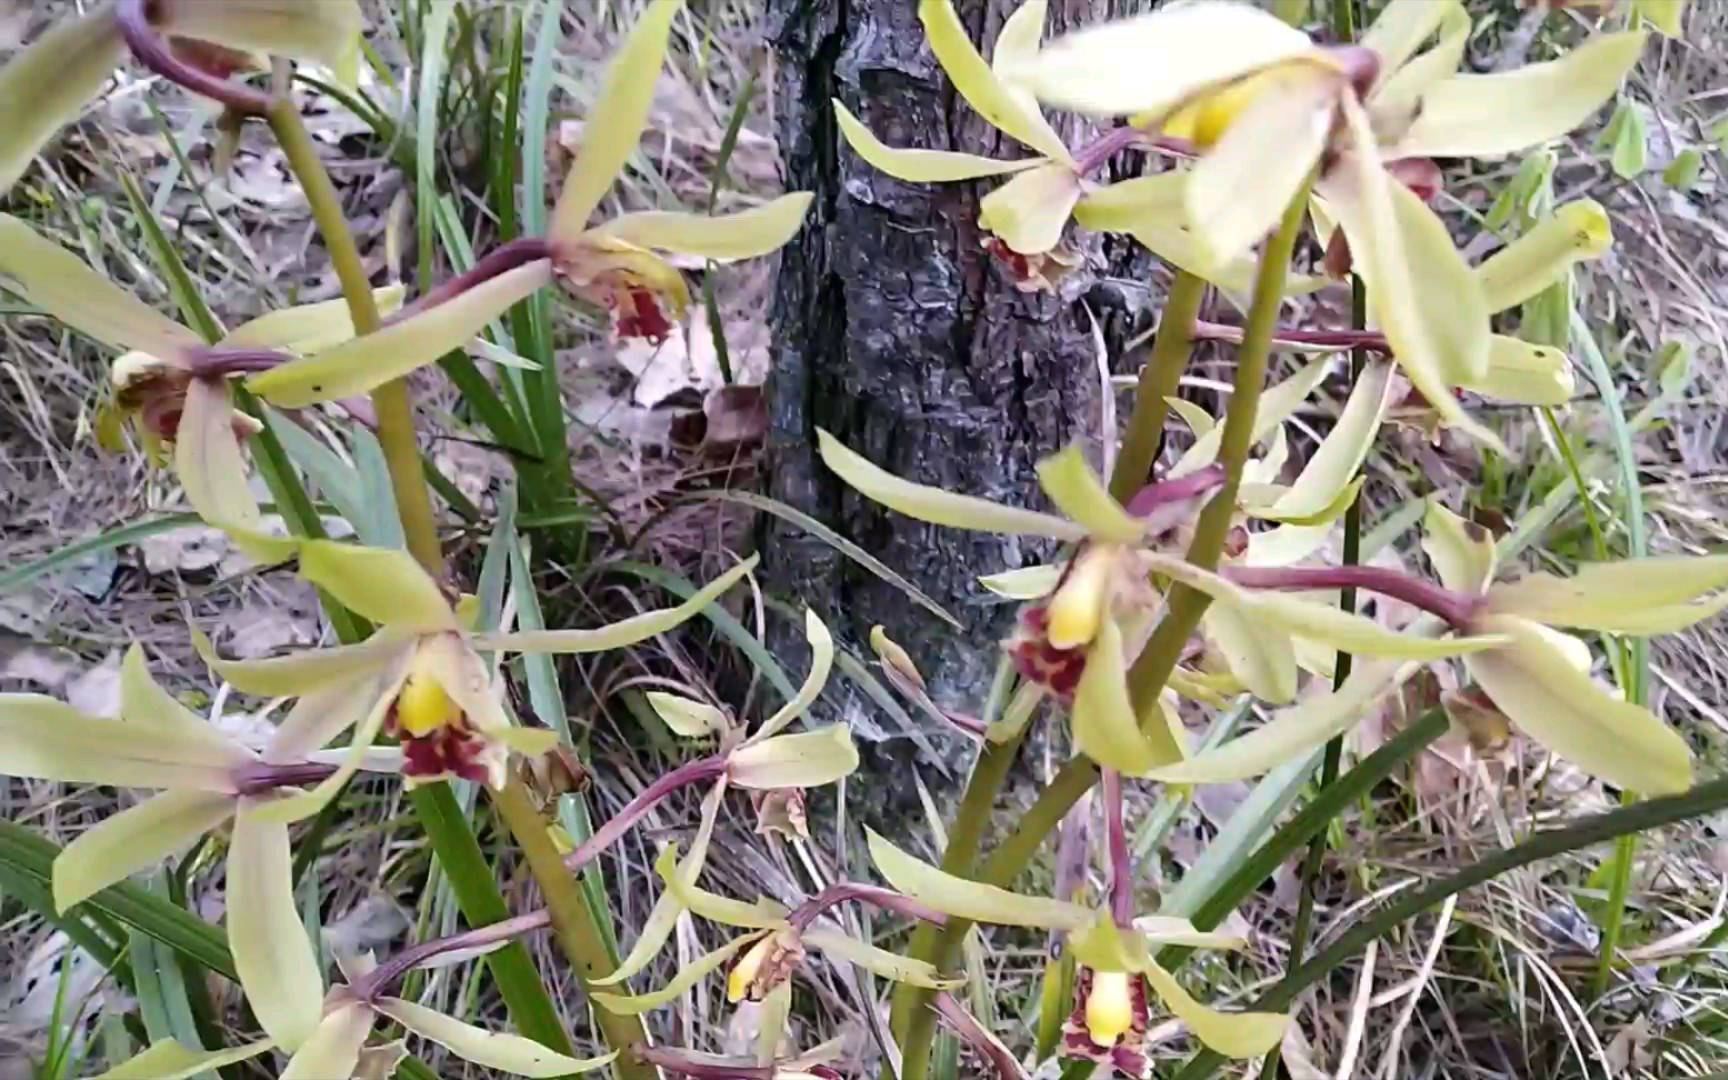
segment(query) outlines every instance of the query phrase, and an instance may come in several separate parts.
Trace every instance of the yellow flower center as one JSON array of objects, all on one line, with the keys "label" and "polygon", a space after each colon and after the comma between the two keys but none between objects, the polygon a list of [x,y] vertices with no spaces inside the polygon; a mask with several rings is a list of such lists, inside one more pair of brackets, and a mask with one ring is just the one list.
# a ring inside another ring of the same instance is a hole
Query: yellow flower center
[{"label": "yellow flower center", "polygon": [[1131,982],[1133,976],[1126,972],[1094,971],[1091,989],[1086,999],[1084,1016],[1089,1036],[1094,1043],[1103,1046],[1112,1046],[1132,1028],[1134,1016]]},{"label": "yellow flower center", "polygon": [[1109,596],[1109,590],[1115,566],[1115,550],[1099,544],[1079,556],[1063,583],[1049,601],[1047,635],[1050,644],[1062,650],[1084,647],[1096,636]]},{"label": "yellow flower center", "polygon": [[1203,149],[1212,147],[1221,139],[1230,125],[1266,87],[1266,76],[1262,75],[1237,82],[1188,105],[1177,112],[1163,125],[1162,133],[1169,137],[1185,139]]},{"label": "yellow flower center", "polygon": [[396,702],[397,722],[402,731],[416,738],[423,737],[460,720],[463,712],[450,697],[436,677],[430,671],[416,670],[410,674],[403,685]]},{"label": "yellow flower center", "polygon": [[747,997],[756,977],[773,946],[774,936],[767,936],[747,950],[729,973],[727,984],[727,996],[729,1003],[737,1004]]}]

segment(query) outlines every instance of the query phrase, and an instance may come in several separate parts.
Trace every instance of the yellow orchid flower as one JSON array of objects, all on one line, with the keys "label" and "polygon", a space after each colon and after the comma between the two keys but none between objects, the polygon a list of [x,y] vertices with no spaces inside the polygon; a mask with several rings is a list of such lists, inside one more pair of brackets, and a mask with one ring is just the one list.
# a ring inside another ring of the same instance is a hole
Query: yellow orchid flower
[{"label": "yellow orchid flower", "polygon": [[[248,469],[240,441],[258,429],[258,421],[235,410],[227,381],[232,375],[287,359],[265,350],[312,351],[354,336],[346,307],[339,300],[271,312],[234,329],[213,347],[206,346],[197,334],[146,305],[17,218],[0,213],[0,284],[66,325],[122,353],[112,364],[112,391],[118,413],[132,417],[152,458],[169,448],[188,501],[206,522],[248,534],[259,528],[260,513],[247,481]],[[380,290],[378,301],[388,309],[400,302],[400,288]]]},{"label": "yellow orchid flower", "polygon": [[385,671],[352,671],[309,692],[289,711],[260,750],[249,747],[194,716],[150,678],[140,646],[133,645],[122,663],[120,719],[93,718],[51,698],[26,694],[0,694],[0,770],[9,775],[66,782],[160,789],[158,794],[84,832],[54,859],[52,881],[56,907],[63,912],[98,892],[188,846],[201,835],[231,820],[233,831],[227,858],[227,930],[236,969],[260,1022],[276,1044],[292,1049],[309,1037],[318,1023],[322,984],[291,889],[288,826],[271,812],[286,802],[327,796],[309,796],[297,790],[335,773],[335,761],[354,756],[356,768],[395,773],[401,754],[356,743],[355,751],[322,749],[357,723],[364,730]]},{"label": "yellow orchid flower", "polygon": [[1112,914],[1064,900],[1024,895],[951,875],[905,852],[871,830],[867,841],[876,870],[892,888],[936,911],[982,923],[1056,929],[1069,933],[1069,944],[1083,968],[1079,984],[1078,1005],[1065,1046],[1073,1055],[1116,1062],[1129,1075],[1144,1075],[1144,1068],[1126,1069],[1136,1061],[1150,1018],[1145,991],[1147,987],[1201,1040],[1218,1052],[1233,1058],[1257,1057],[1279,1043],[1290,1017],[1259,1012],[1223,1013],[1200,1003],[1151,957],[1154,948],[1166,945],[1229,949],[1243,947],[1243,939],[1195,928],[1187,920],[1164,916],[1140,917],[1124,928]]},{"label": "yellow orchid flower", "polygon": [[757,560],[748,559],[675,607],[649,611],[594,629],[477,633],[469,631],[436,582],[404,551],[312,540],[298,543],[300,573],[350,610],[379,625],[379,631],[361,643],[248,662],[221,659],[203,634],[195,634],[194,643],[212,670],[240,691],[265,696],[307,693],[333,682],[370,674],[375,678],[366,717],[355,734],[352,749],[339,768],[305,796],[279,800],[268,811],[281,820],[293,821],[312,813],[347,781],[380,731],[387,729],[402,741],[404,780],[412,785],[458,776],[497,788],[503,785],[509,752],[539,756],[557,741],[553,731],[516,726],[503,707],[500,690],[481,652],[588,653],[625,647],[672,629],[694,616],[748,573]]},{"label": "yellow orchid flower", "polygon": [[[1438,615],[1457,630],[1501,643],[1462,655],[1465,668],[1504,716],[1543,746],[1611,784],[1647,795],[1682,791],[1691,783],[1692,753],[1684,739],[1648,710],[1605,691],[1588,676],[1590,654],[1582,642],[1552,627],[1572,627],[1633,635],[1676,632],[1728,607],[1728,556],[1652,558],[1586,565],[1570,578],[1534,572],[1507,583],[1494,583],[1495,549],[1483,531],[1436,504],[1429,509],[1424,547],[1441,580],[1440,586],[1369,568],[1334,568],[1366,589],[1391,592]],[[1151,778],[1174,783],[1218,782],[1258,775],[1347,731],[1401,682],[1411,669],[1394,658],[1359,665],[1341,687],[1283,711],[1260,729],[1188,760],[1150,772]]]},{"label": "yellow orchid flower", "polygon": [[[0,68],[0,195],[21,177],[34,157],[60,127],[75,120],[85,105],[97,96],[124,58],[127,46],[117,5],[108,5],[58,24]],[[249,52],[260,51],[325,64],[341,82],[351,86],[357,74],[362,16],[357,0],[239,0],[214,4],[200,0],[163,0],[143,5],[133,0],[142,20],[175,43],[192,46],[194,66],[200,49],[215,46]]]},{"label": "yellow orchid flower", "polygon": [[832,102],[842,137],[866,163],[898,179],[921,183],[957,181],[1018,174],[981,201],[979,223],[991,236],[992,250],[1005,259],[1022,288],[1051,288],[1053,278],[1076,261],[1055,251],[1072,210],[1088,185],[1084,176],[1098,161],[1076,161],[1030,95],[1003,82],[1001,72],[1036,55],[1046,14],[1046,0],[1029,0],[1012,11],[996,41],[993,59],[988,64],[973,45],[950,0],[921,0],[918,11],[930,48],[962,97],[991,125],[1035,151],[1038,156],[1014,160],[1001,160],[953,151],[893,148],[883,143],[837,99]]},{"label": "yellow orchid flower", "polygon": [[[222,1066],[248,1060],[278,1048],[292,1053],[280,1080],[323,1080],[354,1075],[366,1042],[379,1020],[400,1025],[408,1033],[443,1047],[465,1061],[509,1075],[540,1078],[587,1073],[604,1067],[617,1057],[617,1052],[582,1060],[558,1053],[524,1036],[488,1031],[409,1000],[358,989],[368,987],[376,966],[369,955],[350,957],[335,953],[347,983],[323,995],[321,987],[309,1004],[315,1015],[321,1015],[310,1035],[295,1045],[285,1045],[272,1037],[240,1047],[214,1051],[193,1051],[172,1038],[153,1043],[145,1051],[99,1076],[98,1080],[183,1080]],[[309,941],[301,931],[298,950],[313,962]],[[248,996],[256,1010],[258,999]]]}]

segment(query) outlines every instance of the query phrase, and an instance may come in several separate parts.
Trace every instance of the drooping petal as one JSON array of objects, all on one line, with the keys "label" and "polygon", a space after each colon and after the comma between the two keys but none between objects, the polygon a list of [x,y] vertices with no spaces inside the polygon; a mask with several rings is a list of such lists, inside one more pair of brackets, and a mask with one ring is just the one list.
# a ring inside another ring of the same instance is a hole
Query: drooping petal
[{"label": "drooping petal", "polygon": [[1044,164],[1043,158],[1029,158],[1007,161],[966,153],[928,149],[891,147],[883,143],[838,100],[834,98],[832,105],[843,138],[858,156],[873,167],[901,180],[918,183],[961,181],[1018,172]]},{"label": "drooping petal", "polygon": [[1127,775],[1141,776],[1160,765],[1181,759],[1183,753],[1180,745],[1172,745],[1166,729],[1157,725],[1151,738],[1141,732],[1129,694],[1122,636],[1114,618],[1104,618],[1088,652],[1085,667],[1075,691],[1071,714],[1071,729],[1076,748],[1101,765]]},{"label": "drooping petal", "polygon": [[1174,976],[1152,961],[1142,974],[1168,1009],[1186,1024],[1196,1037],[1213,1050],[1231,1059],[1246,1059],[1262,1056],[1280,1043],[1291,1019],[1288,1015],[1262,1012],[1224,1013],[1202,1004],[1186,991]]},{"label": "drooping petal", "polygon": [[242,748],[151,726],[88,716],[53,698],[31,694],[0,694],[0,774],[74,783],[231,792],[230,770],[252,758]]},{"label": "drooping petal", "polygon": [[281,408],[295,408],[360,395],[433,362],[464,345],[494,319],[552,279],[551,261],[537,259],[470,288],[456,297],[388,325],[379,330],[250,377],[246,383],[256,394]]},{"label": "drooping petal", "polygon": [[1027,171],[993,190],[979,203],[979,224],[1002,240],[1013,251],[1027,255],[1046,253],[1057,246],[1081,191],[1080,179],[1069,165],[1049,164]]},{"label": "drooping petal", "polygon": [[1510,637],[1512,645],[1465,657],[1467,670],[1512,722],[1546,748],[1589,773],[1621,788],[1648,795],[1678,793],[1690,787],[1692,776],[1692,753],[1685,739],[1647,709],[1609,694],[1569,662],[1565,653],[1526,619],[1496,614],[1480,620],[1482,630]]},{"label": "drooping petal", "polygon": [[1583,564],[1573,576],[1564,578],[1545,573],[1532,573],[1512,582],[1494,585],[1489,591],[1489,609],[1547,624],[1618,633],[1637,633],[1627,627],[1639,625],[1651,608],[1670,614],[1669,609],[1688,606],[1701,618],[1713,613],[1710,604],[1693,604],[1698,598],[1728,586],[1728,556],[1667,556]]},{"label": "drooping petal", "polygon": [[233,1064],[254,1058],[274,1048],[273,1040],[266,1039],[236,1047],[211,1051],[190,1049],[171,1037],[151,1044],[146,1050],[97,1076],[94,1080],[183,1080]]},{"label": "drooping petal", "polygon": [[788,911],[785,907],[765,897],[750,903],[726,897],[698,887],[679,871],[677,844],[667,844],[656,859],[655,870],[680,905],[699,917],[731,926],[749,929],[770,929],[784,926]]},{"label": "drooping petal", "polygon": [[444,1047],[462,1059],[509,1074],[535,1078],[552,1077],[589,1072],[604,1067],[617,1057],[617,1051],[596,1058],[579,1059],[558,1053],[533,1040],[514,1034],[488,1031],[427,1007],[398,998],[386,997],[376,1003],[377,1012],[394,1020],[410,1032]]},{"label": "drooping petal", "polygon": [[936,524],[987,532],[1029,535],[1076,541],[1087,536],[1084,527],[1059,517],[1035,511],[1001,505],[979,497],[964,495],[907,481],[883,470],[847,447],[820,427],[817,431],[819,453],[829,469],[864,496],[905,515]]},{"label": "drooping petal", "polygon": [[1189,172],[1172,170],[1167,172],[1125,180],[1091,192],[1079,200],[1073,211],[1074,220],[1083,227],[1096,231],[1128,232],[1145,223],[1177,225],[1186,222],[1185,188]]},{"label": "drooping petal", "polygon": [[1218,783],[1256,777],[1290,761],[1299,759],[1351,728],[1396,688],[1400,661],[1373,660],[1357,664],[1343,685],[1276,713],[1269,722],[1246,735],[1154,772],[1151,778],[1167,783]]},{"label": "drooping petal", "polygon": [[296,1051],[316,1030],[321,1019],[324,988],[321,972],[295,901],[287,826],[260,820],[254,799],[240,799],[227,864],[226,915],[229,946],[249,1005],[263,1028],[283,1050]]},{"label": "drooping petal", "polygon": [[353,679],[364,673],[381,670],[413,648],[412,636],[382,632],[360,643],[320,649],[307,649],[268,659],[254,660],[226,660],[219,656],[206,635],[195,627],[191,631],[194,647],[210,669],[238,690],[260,696],[291,696],[314,691],[324,686]]},{"label": "drooping petal", "polygon": [[331,69],[343,85],[352,87],[357,81],[363,20],[358,0],[319,0],[313,4],[300,0],[224,0],[220,3],[209,3],[204,0],[168,0],[160,4],[155,24],[174,35],[208,41],[232,48],[317,62]]},{"label": "drooping petal", "polygon": [[1061,451],[1040,461],[1036,467],[1039,482],[1046,495],[1062,514],[1083,527],[1094,540],[1130,545],[1141,539],[1144,532],[1144,525],[1132,517],[1110,494],[1107,488],[1088,463],[1078,445],[1070,445]]},{"label": "drooping petal", "polygon": [[[36,154],[60,128],[76,119],[85,104],[96,97],[126,53],[113,12],[105,7],[59,23],[0,68],[0,182],[0,194],[4,194],[23,174]],[[9,237],[0,242],[0,260],[11,254]],[[10,270],[1,261],[0,270]]]},{"label": "drooping petal", "polygon": [[335,1010],[325,1015],[315,1030],[293,1055],[281,1075],[279,1080],[325,1080],[332,1077],[350,1077],[354,1075],[362,1049],[374,1026],[375,1014],[369,1006],[356,1003]]},{"label": "drooping petal", "polygon": [[1598,34],[1557,60],[1526,65],[1507,72],[1486,75],[1462,74],[1434,85],[1422,96],[1420,111],[1393,157],[1443,157],[1486,156],[1514,153],[1561,136],[1580,126],[1612,95],[1640,55],[1646,36],[1642,31]]},{"label": "drooping petal", "polygon": [[741,747],[729,757],[727,774],[731,782],[741,787],[755,789],[801,788],[825,785],[851,774],[858,766],[858,755],[847,725],[837,724],[813,731],[790,735],[780,735]]},{"label": "drooping petal", "polygon": [[404,550],[372,547],[314,539],[303,544],[300,555],[300,575],[326,591],[351,611],[382,625],[423,633],[458,630],[459,624],[452,605],[438,585],[419,563]]},{"label": "drooping petal", "polygon": [[162,859],[181,850],[226,819],[234,811],[233,797],[208,791],[178,790],[160,793],[138,805],[107,818],[78,837],[54,858],[53,866],[53,892],[57,909],[61,912],[139,870],[154,866]]},{"label": "drooping petal", "polygon": [[629,213],[610,220],[592,230],[592,235],[613,237],[643,248],[681,253],[724,261],[762,256],[783,247],[800,228],[813,198],[809,192],[796,192],[781,196],[759,207],[730,215],[716,216],[664,211]]},{"label": "drooping petal", "polygon": [[1494,335],[1490,342],[1489,368],[1482,377],[1463,383],[1464,388],[1503,402],[1540,406],[1560,406],[1570,400],[1576,392],[1576,382],[1570,361],[1561,349],[1534,344],[1506,335]]},{"label": "drooping petal", "polygon": [[1455,514],[1435,499],[1430,503],[1424,517],[1424,537],[1422,545],[1444,587],[1457,592],[1477,594],[1487,590],[1495,572],[1497,559],[1493,538],[1486,529]]},{"label": "drooping petal", "polygon": [[205,521],[218,527],[229,526],[255,532],[261,520],[260,510],[250,490],[247,462],[234,429],[234,407],[225,380],[194,378],[187,385],[181,418],[175,440],[175,469],[190,504]]},{"label": "drooping petal", "polygon": [[671,981],[660,989],[639,995],[623,995],[596,991],[591,994],[594,1001],[611,1012],[629,1015],[639,1015],[669,1003],[678,998],[703,978],[722,967],[737,953],[761,940],[768,931],[759,931],[741,936],[681,967]]},{"label": "drooping petal", "polygon": [[[63,248],[36,233],[30,226],[10,215],[0,214],[0,283],[60,321],[102,343],[121,350],[137,349],[173,365],[184,350],[202,343],[195,334],[141,302]],[[0,96],[7,105],[7,121],[0,128],[9,128],[13,121],[10,107],[16,98]],[[100,12],[99,17],[113,18],[110,12]]]},{"label": "drooping petal", "polygon": [[722,710],[710,704],[680,695],[661,691],[650,691],[644,695],[658,717],[677,735],[687,738],[713,737],[729,729],[731,725],[730,717]]},{"label": "drooping petal", "polygon": [[815,927],[801,934],[801,942],[833,959],[856,964],[875,974],[894,981],[934,989],[951,989],[965,984],[965,979],[943,979],[933,965],[925,961],[897,954],[857,939],[838,930]]},{"label": "drooping petal", "polygon": [[672,22],[682,5],[681,0],[649,4],[610,63],[604,89],[588,110],[580,148],[553,211],[549,237],[557,243],[572,243],[585,229],[589,218],[635,148],[646,125],[656,86],[663,66]]},{"label": "drooping petal", "polygon": [[1229,125],[1221,139],[1195,162],[1185,189],[1187,220],[1199,238],[1210,262],[1220,265],[1245,253],[1271,229],[1316,167],[1331,131],[1337,97],[1348,89],[1341,75],[1322,66],[1301,64],[1260,77],[1256,96]]},{"label": "drooping petal", "polygon": [[1211,0],[1162,7],[1154,13],[1095,25],[1046,43],[1038,54],[1002,73],[1010,85],[1024,86],[1045,104],[1097,114],[1122,115],[1168,109],[1205,88],[1239,78],[1281,61],[1312,54],[1313,48],[1308,36],[1274,16],[1248,5]]},{"label": "drooping petal", "polygon": [[120,670],[120,716],[127,724],[148,727],[184,740],[205,744],[211,761],[242,761],[250,754],[245,748],[187,709],[155,681],[149,672],[143,647],[135,642],[126,653]]},{"label": "drooping petal", "polygon": [[[349,307],[345,299],[338,299],[296,306],[269,312],[238,326],[218,342],[219,347],[244,348],[274,348],[301,354],[314,353],[352,339],[355,335]],[[373,289],[374,300],[382,316],[389,317],[400,308],[406,289],[398,284]]]},{"label": "drooping petal", "polygon": [[976,921],[1004,925],[1053,928],[1074,931],[1091,923],[1094,914],[1088,907],[1050,898],[1028,896],[954,876],[911,856],[875,832],[867,829],[867,840],[874,865],[883,878],[897,890],[942,912]]},{"label": "drooping petal", "polygon": [[1603,206],[1591,199],[1571,201],[1482,263],[1475,272],[1491,314],[1503,311],[1532,298],[1559,279],[1576,262],[1600,257],[1613,245],[1612,224]]},{"label": "drooping petal", "polygon": [[1050,564],[1022,568],[979,577],[979,583],[991,592],[1009,599],[1026,600],[1042,598],[1052,592],[1062,580],[1063,570],[1062,565]]},{"label": "drooping petal", "polygon": [[1251,614],[1232,605],[1214,603],[1202,614],[1201,627],[1206,638],[1217,648],[1229,670],[1254,696],[1267,703],[1282,704],[1295,700],[1298,672],[1294,646],[1288,631],[1254,619]]},{"label": "drooping petal", "polygon": [[[1069,160],[1065,144],[1049,125],[1033,101],[1010,90],[973,45],[950,0],[920,0],[919,13],[931,49],[957,91],[987,122],[1055,161],[1065,163]],[[1037,33],[1032,33],[1032,48],[1028,54],[1024,39],[1030,19],[1023,15],[1009,38],[1009,56],[1001,58],[1005,67],[1011,60],[1024,62],[1036,56]],[[1032,12],[1041,28],[1043,10]]]},{"label": "drooping petal", "polygon": [[1370,364],[1362,371],[1336,424],[1312,455],[1288,493],[1272,505],[1272,514],[1284,519],[1295,519],[1320,515],[1337,501],[1338,497],[1356,476],[1372,447],[1385,413],[1390,406],[1393,387],[1391,363],[1381,361]]},{"label": "drooping petal", "polygon": [[806,636],[812,655],[810,670],[796,695],[766,720],[746,742],[746,746],[762,742],[775,735],[806,712],[815,702],[828,680],[834,660],[834,644],[832,635],[827,626],[813,609],[806,609]]},{"label": "drooping petal", "polygon": [[752,555],[715,579],[684,602],[671,608],[651,610],[598,628],[482,634],[471,637],[474,647],[483,651],[512,651],[530,653],[590,653],[626,647],[671,630],[695,617],[753,570],[760,558]]}]

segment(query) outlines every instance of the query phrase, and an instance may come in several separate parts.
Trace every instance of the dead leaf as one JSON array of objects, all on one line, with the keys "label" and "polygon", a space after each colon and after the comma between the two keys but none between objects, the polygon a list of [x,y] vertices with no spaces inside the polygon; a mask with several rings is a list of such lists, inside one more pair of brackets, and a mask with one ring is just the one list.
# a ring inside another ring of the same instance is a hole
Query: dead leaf
[{"label": "dead leaf", "polygon": [[709,393],[704,402],[706,425],[702,448],[708,452],[724,454],[761,441],[766,434],[770,420],[761,387],[736,385],[721,387]]}]

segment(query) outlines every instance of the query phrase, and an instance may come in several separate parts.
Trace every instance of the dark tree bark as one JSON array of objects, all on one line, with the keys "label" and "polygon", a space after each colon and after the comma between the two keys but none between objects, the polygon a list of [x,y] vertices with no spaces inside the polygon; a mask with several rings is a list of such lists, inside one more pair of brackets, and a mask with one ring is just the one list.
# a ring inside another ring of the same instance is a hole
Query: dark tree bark
[{"label": "dark tree bark", "polygon": [[[836,97],[888,144],[1020,158],[1030,152],[980,119],[955,92],[925,42],[913,0],[770,0],[770,29],[778,54],[776,102],[788,187],[817,195],[807,228],[782,256],[773,320],[775,348],[771,386],[770,494],[828,523],[916,583],[966,625],[957,632],[819,540],[775,520],[764,520],[763,555],[772,589],[810,603],[844,639],[861,644],[877,622],[912,652],[943,703],[979,708],[1015,610],[990,602],[976,575],[1038,562],[1051,552],[1042,544],[930,526],[884,510],[839,483],[815,455],[815,430],[822,427],[880,466],[911,479],[997,500],[1037,504],[1036,461],[1099,426],[1100,382],[1087,303],[1102,319],[1124,304],[1099,282],[1105,263],[1097,238],[1088,238],[1088,263],[1059,295],[1019,292],[1005,268],[982,248],[978,200],[1000,181],[922,185],[899,182],[864,163],[840,140],[828,101]],[[992,42],[1017,0],[963,0],[958,6],[976,41]],[[1055,0],[1045,35],[1108,15],[1109,0]],[[1072,126],[1062,132],[1074,146],[1096,131]]]}]

